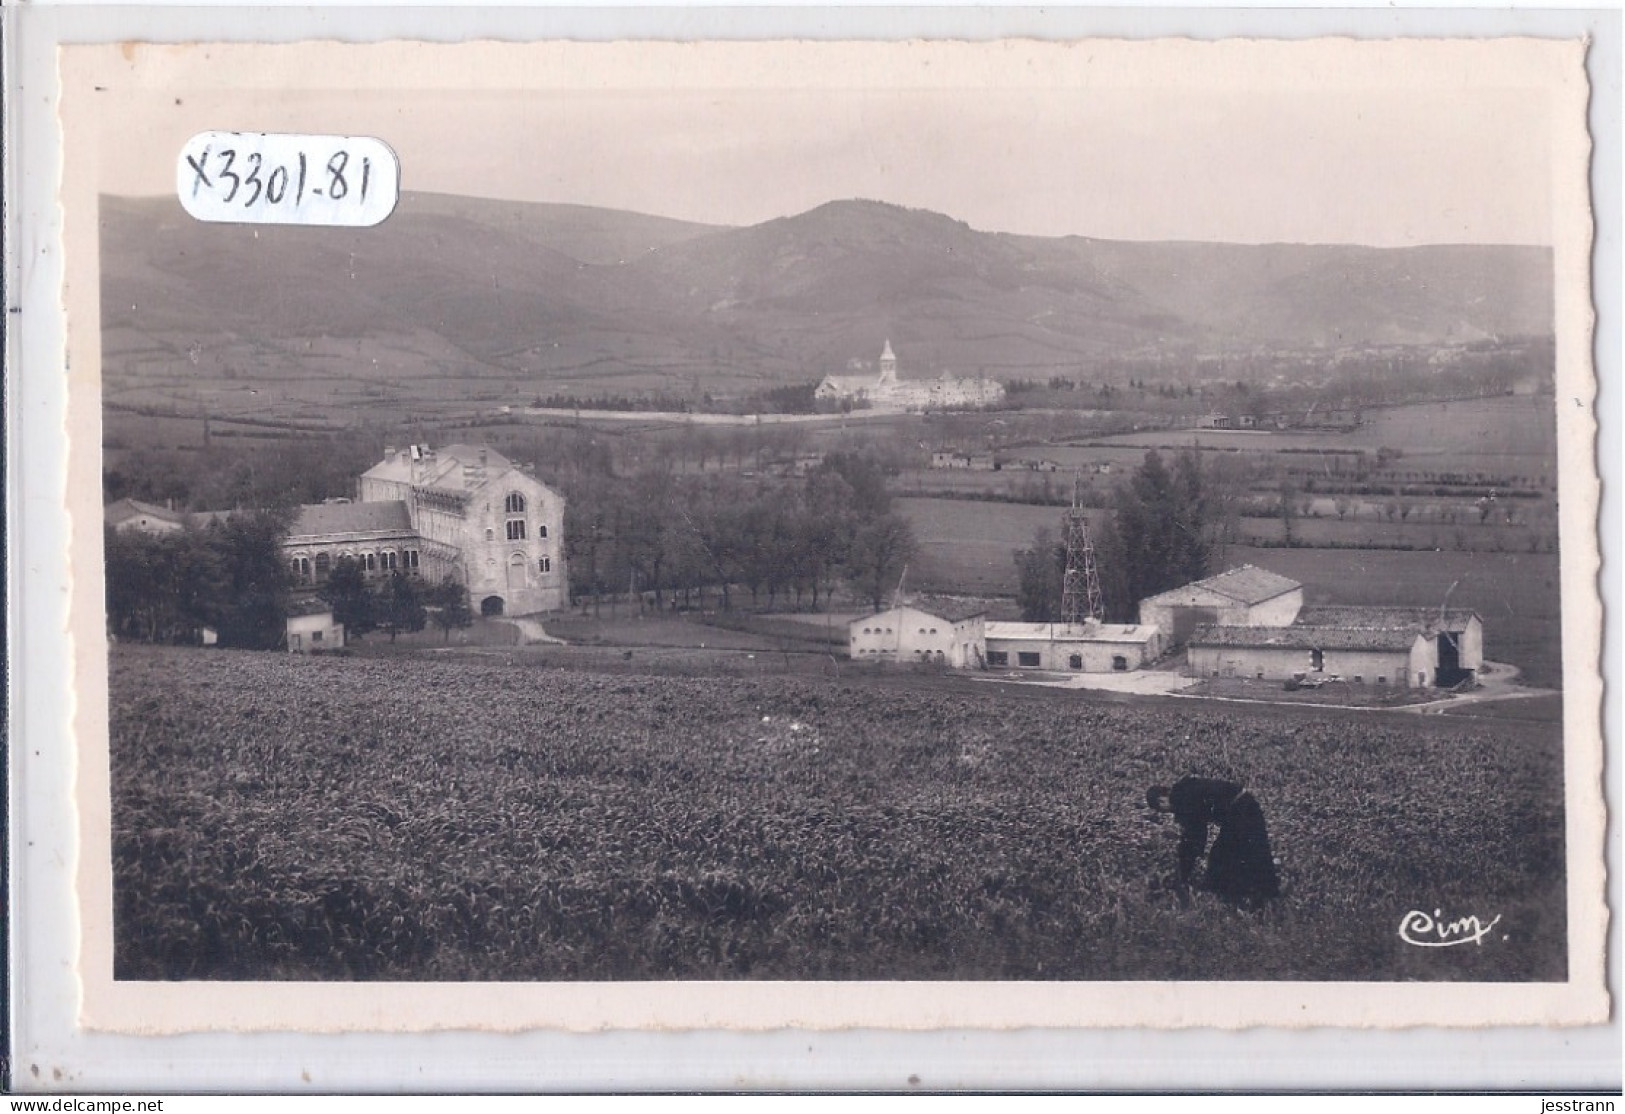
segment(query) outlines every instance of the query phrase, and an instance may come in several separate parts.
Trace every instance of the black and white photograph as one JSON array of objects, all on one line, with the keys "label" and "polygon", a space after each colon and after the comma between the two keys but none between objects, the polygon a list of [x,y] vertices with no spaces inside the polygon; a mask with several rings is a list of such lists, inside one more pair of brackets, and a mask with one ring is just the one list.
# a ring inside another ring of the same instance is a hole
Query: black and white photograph
[{"label": "black and white photograph", "polygon": [[[69,159],[95,281],[69,316],[76,511],[74,604],[89,808],[82,892],[106,903],[87,928],[88,1012],[128,1017],[140,993],[176,1009],[237,984],[354,988],[574,988],[567,1025],[695,989],[749,1009],[786,982],[810,988],[767,1017],[844,1024],[865,1016],[843,987],[890,995],[889,1024],[1162,1017],[1157,994],[1103,1003],[1099,984],[1193,984],[1183,1023],[1245,1025],[1303,1008],[1323,1023],[1578,1021],[1604,1017],[1595,555],[1591,395],[1583,50],[1576,42],[637,43],[335,46],[89,47],[63,64]],[[910,1014],[913,988],[943,988],[951,1004]]]}]

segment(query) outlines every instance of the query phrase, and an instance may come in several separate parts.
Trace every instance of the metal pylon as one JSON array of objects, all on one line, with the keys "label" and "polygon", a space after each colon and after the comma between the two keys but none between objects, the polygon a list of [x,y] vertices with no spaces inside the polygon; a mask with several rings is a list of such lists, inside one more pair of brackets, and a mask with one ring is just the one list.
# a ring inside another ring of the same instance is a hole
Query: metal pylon
[{"label": "metal pylon", "polygon": [[1094,547],[1089,532],[1087,519],[1081,507],[1081,476],[1074,480],[1073,503],[1066,513],[1064,524],[1065,566],[1061,606],[1062,622],[1069,625],[1080,625],[1087,619],[1100,620],[1103,615],[1103,603]]}]

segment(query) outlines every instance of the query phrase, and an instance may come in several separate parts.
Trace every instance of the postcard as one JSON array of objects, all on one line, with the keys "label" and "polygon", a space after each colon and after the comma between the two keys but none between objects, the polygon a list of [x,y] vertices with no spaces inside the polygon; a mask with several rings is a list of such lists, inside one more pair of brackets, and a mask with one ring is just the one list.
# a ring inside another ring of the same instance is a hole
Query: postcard
[{"label": "postcard", "polygon": [[1600,641],[1585,42],[1495,39],[343,43],[65,45],[60,54],[68,348],[67,424],[82,1026],[96,1032],[1043,1028],[1578,1025],[1606,1019]]}]

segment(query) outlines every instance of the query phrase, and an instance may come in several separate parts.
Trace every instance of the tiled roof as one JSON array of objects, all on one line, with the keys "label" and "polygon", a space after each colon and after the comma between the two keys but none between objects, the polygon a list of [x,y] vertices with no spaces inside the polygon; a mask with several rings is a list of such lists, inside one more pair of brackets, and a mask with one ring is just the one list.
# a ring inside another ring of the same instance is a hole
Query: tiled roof
[{"label": "tiled roof", "polygon": [[1299,582],[1251,565],[1245,565],[1220,574],[1160,593],[1143,602],[1174,604],[1190,603],[1194,600],[1217,595],[1244,605],[1261,603],[1302,587]]},{"label": "tiled roof", "polygon": [[104,509],[104,518],[111,523],[119,523],[137,515],[142,515],[179,525],[184,521],[184,514],[153,504],[130,498],[124,498],[107,505]]},{"label": "tiled roof", "polygon": [[1422,632],[1445,630],[1462,631],[1477,614],[1469,609],[1450,609],[1321,605],[1302,608],[1294,625],[1306,627],[1332,627],[1354,629],[1389,629]]},{"label": "tiled roof", "polygon": [[411,460],[410,447],[400,450],[393,456],[369,468],[363,475],[375,479],[414,484],[423,487],[443,487],[461,491],[467,489],[463,469],[481,467],[481,452],[485,454],[484,471],[488,478],[514,468],[512,462],[496,451],[483,445],[454,444],[428,450],[420,463]]},{"label": "tiled roof", "polygon": [[286,613],[289,617],[297,617],[324,614],[330,614],[332,610],[331,604],[319,598],[315,597],[291,601],[287,606]]},{"label": "tiled roof", "polygon": [[1198,647],[1397,651],[1409,651],[1420,636],[1420,632],[1412,629],[1319,627],[1256,627],[1204,626],[1196,629],[1188,641],[1189,646]]},{"label": "tiled roof", "polygon": [[861,617],[849,621],[849,627],[861,623],[872,620],[878,615],[894,615],[900,610],[914,610],[948,622],[960,622],[986,613],[985,605],[978,602],[944,600],[913,601],[905,604],[900,608],[889,608],[875,614]]},{"label": "tiled roof", "polygon": [[1234,599],[1243,604],[1255,604],[1271,599],[1303,586],[1298,582],[1253,565],[1244,565],[1235,569],[1194,583],[1191,587],[1200,587]]},{"label": "tiled roof", "polygon": [[386,531],[411,531],[412,527],[406,503],[400,501],[381,502],[332,503],[301,506],[289,532],[289,541],[305,536]]}]

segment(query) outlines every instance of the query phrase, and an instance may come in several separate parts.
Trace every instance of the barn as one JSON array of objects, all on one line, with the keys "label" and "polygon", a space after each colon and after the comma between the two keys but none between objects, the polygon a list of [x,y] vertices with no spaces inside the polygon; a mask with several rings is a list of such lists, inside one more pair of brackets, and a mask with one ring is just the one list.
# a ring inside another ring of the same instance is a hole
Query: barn
[{"label": "barn", "polygon": [[984,609],[978,605],[948,602],[925,605],[900,605],[875,614],[851,620],[848,625],[850,658],[855,661],[933,663],[960,668],[983,665]]},{"label": "barn", "polygon": [[1188,671],[1200,677],[1237,677],[1275,681],[1318,675],[1365,683],[1423,687],[1427,676],[1426,641],[1419,633],[1394,630],[1348,630],[1331,628],[1203,626],[1192,634],[1187,644]]},{"label": "barn", "polygon": [[1330,606],[1304,608],[1293,625],[1278,627],[1204,626],[1192,633],[1187,645],[1188,671],[1201,677],[1237,677],[1283,681],[1297,677],[1336,677],[1358,684],[1393,685],[1410,688],[1449,687],[1472,679],[1482,667],[1482,619],[1469,610]]},{"label": "barn", "polygon": [[986,663],[992,667],[1012,666],[1064,672],[1119,672],[1137,669],[1159,656],[1162,640],[1159,628],[1137,624],[1110,624],[1089,620],[1081,624],[1063,624],[991,621],[986,623]]},{"label": "barn", "polygon": [[1240,627],[1284,627],[1293,623],[1303,605],[1303,589],[1300,583],[1250,564],[1141,600],[1139,625],[1156,627],[1161,633],[1165,647],[1182,646],[1197,628],[1205,626]]}]

